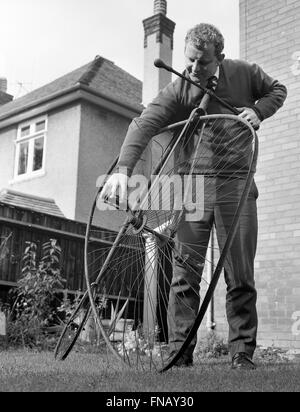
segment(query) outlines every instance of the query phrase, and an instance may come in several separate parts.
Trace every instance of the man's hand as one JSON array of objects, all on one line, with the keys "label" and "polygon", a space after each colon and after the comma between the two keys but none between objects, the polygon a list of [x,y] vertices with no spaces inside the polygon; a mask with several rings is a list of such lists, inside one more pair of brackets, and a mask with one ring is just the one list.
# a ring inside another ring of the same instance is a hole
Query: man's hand
[{"label": "man's hand", "polygon": [[258,129],[261,123],[261,121],[254,110],[250,108],[244,107],[236,109],[240,111],[240,112],[239,116],[249,122],[254,129]]},{"label": "man's hand", "polygon": [[119,205],[125,204],[127,201],[127,191],[128,177],[126,174],[120,173],[114,173],[109,177],[104,186],[101,192],[100,197],[103,201],[107,201],[109,199],[113,199],[115,200],[117,195],[119,197],[118,201]]}]

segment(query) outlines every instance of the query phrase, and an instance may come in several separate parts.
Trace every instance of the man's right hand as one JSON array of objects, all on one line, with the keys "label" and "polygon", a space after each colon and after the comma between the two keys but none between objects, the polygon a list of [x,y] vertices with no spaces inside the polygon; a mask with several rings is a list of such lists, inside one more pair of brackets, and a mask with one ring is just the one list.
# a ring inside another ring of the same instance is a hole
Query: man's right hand
[{"label": "man's right hand", "polygon": [[110,199],[114,199],[115,200],[117,196],[119,197],[118,202],[121,205],[126,203],[127,201],[127,193],[128,177],[126,174],[120,173],[114,173],[109,177],[104,186],[101,192],[100,197],[103,201],[106,201]]}]

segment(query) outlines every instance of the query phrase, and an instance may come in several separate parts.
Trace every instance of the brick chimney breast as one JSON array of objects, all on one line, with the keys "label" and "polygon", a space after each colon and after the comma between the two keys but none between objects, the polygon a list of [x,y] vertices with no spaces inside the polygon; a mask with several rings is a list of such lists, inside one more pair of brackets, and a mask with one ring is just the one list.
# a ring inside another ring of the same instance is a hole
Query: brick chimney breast
[{"label": "brick chimney breast", "polygon": [[170,82],[172,77],[169,72],[155,68],[153,63],[155,59],[160,58],[168,65],[172,66],[173,36],[175,27],[175,23],[166,16],[167,12],[167,0],[154,0],[154,15],[144,20],[143,19],[144,33],[144,71],[143,94],[143,103],[145,106],[150,103],[160,90]]},{"label": "brick chimney breast", "polygon": [[173,39],[175,23],[166,16],[167,10],[167,0],[154,0],[154,15],[144,20],[143,19],[144,33],[144,71],[143,94],[143,103],[145,106],[150,103],[160,90],[170,82],[172,77],[169,72],[155,68],[153,63],[155,59],[160,58],[168,65],[172,66]]},{"label": "brick chimney breast", "polygon": [[[173,36],[175,27],[175,23],[167,17],[167,0],[153,0],[154,8],[154,14],[143,21],[144,31],[144,64],[143,99],[142,101],[144,106],[147,106],[163,88],[172,81],[172,76],[170,72],[156,68],[154,64],[155,59],[159,58],[163,60],[167,65],[172,66],[173,45]],[[159,147],[151,142],[146,149],[142,157],[143,163],[143,171],[140,172],[149,178],[153,164],[157,163],[161,155],[161,147],[167,147],[169,136],[161,138]]]},{"label": "brick chimney breast", "polygon": [[148,47],[147,46],[147,41],[149,36],[155,33],[156,35],[156,39],[157,43],[163,43],[163,34],[170,38],[171,42],[171,48],[173,51],[173,36],[175,27],[175,23],[169,19],[162,13],[158,13],[148,18],[143,21],[145,37],[144,35],[144,48]]}]

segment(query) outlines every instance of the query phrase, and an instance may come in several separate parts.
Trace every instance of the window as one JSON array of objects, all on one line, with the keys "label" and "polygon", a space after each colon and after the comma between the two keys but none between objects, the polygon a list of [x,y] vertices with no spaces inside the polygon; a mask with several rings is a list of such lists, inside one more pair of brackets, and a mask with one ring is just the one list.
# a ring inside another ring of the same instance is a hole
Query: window
[{"label": "window", "polygon": [[14,175],[15,179],[18,179],[32,177],[39,175],[44,172],[46,135],[47,133],[47,118],[42,118],[22,124],[18,128],[16,144],[16,150],[15,171]]}]

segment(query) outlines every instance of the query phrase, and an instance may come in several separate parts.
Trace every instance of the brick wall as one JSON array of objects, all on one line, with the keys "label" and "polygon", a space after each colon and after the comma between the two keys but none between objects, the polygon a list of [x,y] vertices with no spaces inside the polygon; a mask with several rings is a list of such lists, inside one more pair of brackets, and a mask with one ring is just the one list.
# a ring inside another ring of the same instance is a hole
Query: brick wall
[{"label": "brick wall", "polygon": [[[240,41],[241,59],[257,63],[270,75],[285,84],[288,89],[288,97],[284,106],[271,119],[265,120],[258,134],[260,142],[258,168],[256,179],[260,195],[258,201],[259,232],[257,253],[255,265],[256,284],[258,292],[258,307],[259,323],[258,344],[262,346],[275,346],[300,351],[300,134],[300,67],[297,63],[297,59],[300,55],[300,0],[240,0]],[[218,333],[226,337],[228,328],[225,313],[225,282],[220,280],[215,297],[215,317]],[[200,332],[205,333],[205,324],[201,327]]]},{"label": "brick wall", "polygon": [[259,64],[266,72],[286,85],[288,89],[288,98],[283,108],[274,116],[264,122],[259,133],[260,151],[256,180],[260,194],[258,202],[259,226],[258,248],[256,262],[256,281],[258,292],[259,330],[259,344],[280,346],[300,350],[300,328],[299,324],[300,312],[300,144],[299,140],[300,120],[300,71],[295,60],[300,54],[300,0],[240,0],[240,8],[241,58]]}]

